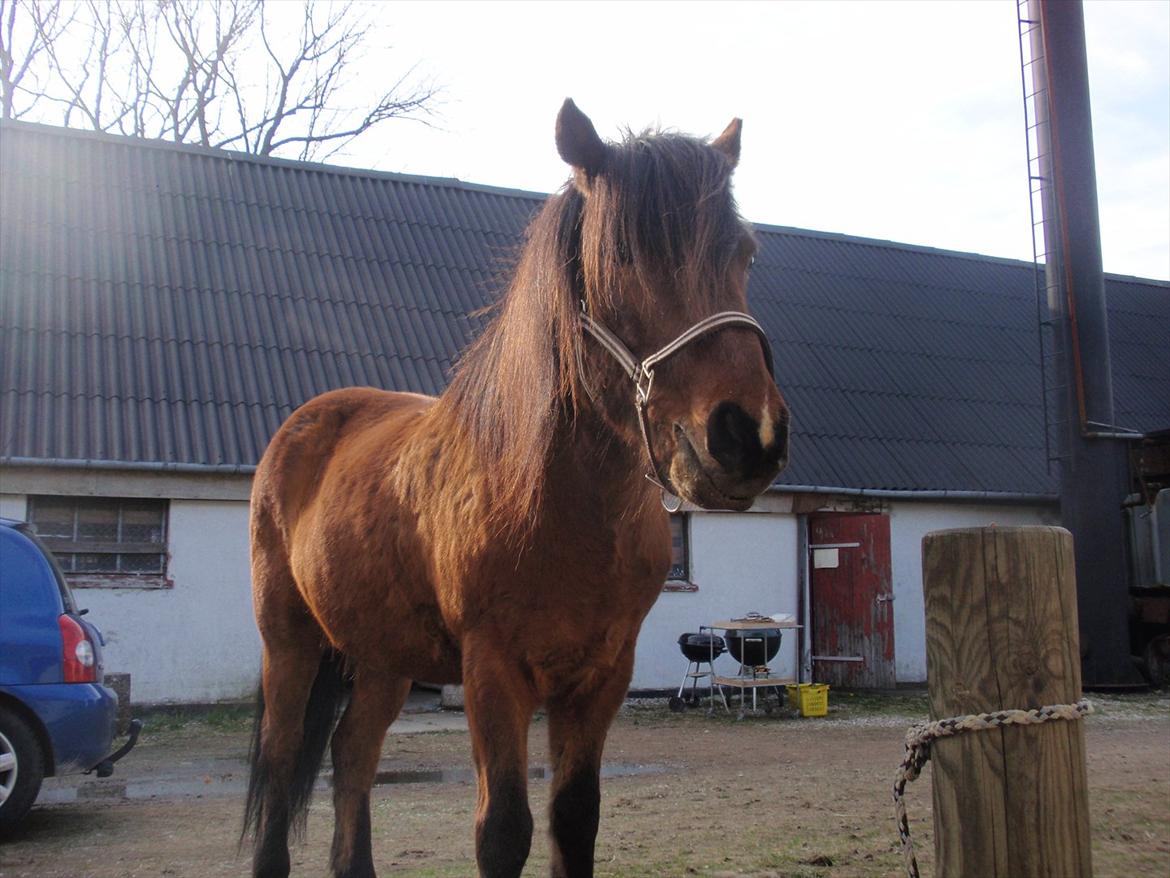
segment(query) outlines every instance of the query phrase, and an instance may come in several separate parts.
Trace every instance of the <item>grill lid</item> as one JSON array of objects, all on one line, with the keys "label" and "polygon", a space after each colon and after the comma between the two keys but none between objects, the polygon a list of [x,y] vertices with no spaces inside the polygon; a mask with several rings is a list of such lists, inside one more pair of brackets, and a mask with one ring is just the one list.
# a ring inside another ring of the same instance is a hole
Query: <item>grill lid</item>
[{"label": "grill lid", "polygon": [[706,661],[721,656],[726,650],[725,640],[716,634],[688,632],[679,636],[678,641],[680,649],[685,657],[691,661]]}]

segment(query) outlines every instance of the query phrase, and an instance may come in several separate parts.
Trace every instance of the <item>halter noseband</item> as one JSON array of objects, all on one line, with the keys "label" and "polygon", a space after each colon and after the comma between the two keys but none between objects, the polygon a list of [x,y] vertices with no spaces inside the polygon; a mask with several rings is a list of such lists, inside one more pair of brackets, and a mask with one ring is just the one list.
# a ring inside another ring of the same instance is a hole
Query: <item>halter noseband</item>
[{"label": "halter noseband", "polygon": [[635,386],[634,402],[643,439],[652,470],[646,477],[666,494],[673,495],[675,499],[673,507],[664,496],[663,503],[669,512],[677,511],[681,503],[673,485],[662,470],[652,448],[647,410],[655,374],[654,367],[672,356],[688,344],[714,331],[731,326],[747,327],[758,333],[769,373],[774,376],[772,352],[765,332],[760,324],[748,314],[735,311],[722,311],[699,321],[660,349],[639,361],[619,337],[602,324],[588,315],[582,302],[581,324],[584,331],[593,337],[620,365]]}]

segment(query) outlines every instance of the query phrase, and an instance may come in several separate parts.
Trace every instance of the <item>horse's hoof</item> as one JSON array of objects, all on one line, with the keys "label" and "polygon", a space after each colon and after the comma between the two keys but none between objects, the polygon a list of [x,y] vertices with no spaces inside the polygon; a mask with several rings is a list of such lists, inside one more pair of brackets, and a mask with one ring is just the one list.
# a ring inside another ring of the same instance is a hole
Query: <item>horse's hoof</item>
[{"label": "horse's hoof", "polygon": [[671,712],[680,713],[684,711],[685,705],[683,699],[677,696],[671,696],[668,702],[668,705]]}]

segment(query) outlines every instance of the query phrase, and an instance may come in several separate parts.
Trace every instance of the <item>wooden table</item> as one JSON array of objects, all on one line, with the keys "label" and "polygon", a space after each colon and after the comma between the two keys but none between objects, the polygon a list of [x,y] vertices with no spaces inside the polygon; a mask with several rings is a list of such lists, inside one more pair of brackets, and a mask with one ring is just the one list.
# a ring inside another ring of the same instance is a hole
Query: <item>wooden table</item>
[{"label": "wooden table", "polygon": [[[741,664],[739,674],[734,676],[725,676],[715,675],[713,679],[711,709],[714,709],[714,688],[718,687],[726,710],[730,710],[722,691],[723,686],[738,688],[740,692],[740,706],[739,719],[743,719],[746,713],[746,694],[749,689],[752,693],[753,711],[757,710],[757,694],[761,688],[774,687],[782,705],[784,697],[782,687],[799,681],[796,677],[782,677],[770,674],[761,676]],[[709,629],[713,631],[732,632],[762,629],[794,630],[803,627],[793,621],[775,621],[768,617],[736,619],[718,621],[706,626],[700,626],[700,630]]]}]

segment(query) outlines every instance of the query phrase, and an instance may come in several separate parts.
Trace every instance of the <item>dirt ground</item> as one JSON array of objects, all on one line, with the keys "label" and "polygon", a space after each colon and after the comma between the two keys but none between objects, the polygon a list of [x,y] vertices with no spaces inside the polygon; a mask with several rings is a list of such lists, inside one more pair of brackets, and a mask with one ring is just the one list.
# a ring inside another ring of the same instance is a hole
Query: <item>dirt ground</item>
[{"label": "dirt ground", "polygon": [[[786,711],[742,720],[697,709],[672,715],[661,701],[630,704],[618,718],[608,742],[596,870],[600,876],[894,876],[902,874],[889,796],[906,726],[927,716],[923,694],[887,696],[835,693],[827,719],[806,719]],[[193,722],[155,716],[140,744],[110,780],[74,779],[52,783],[18,835],[0,844],[0,878],[113,878],[119,876],[237,876],[247,872],[248,854],[238,850],[249,720],[240,712],[225,711]],[[1170,876],[1170,695],[1092,697],[1099,711],[1085,721],[1094,864],[1096,876]],[[474,875],[472,827],[475,792],[466,730],[390,735],[381,768],[385,781],[372,792],[375,861],[381,875],[462,876]],[[531,734],[531,805],[538,826],[526,875],[547,875],[547,781],[539,776],[547,752],[542,718],[537,717]],[[324,876],[332,822],[328,792],[322,785],[311,808],[306,842],[293,848],[294,876]],[[909,790],[908,804],[923,875],[933,875],[929,768]]]}]

